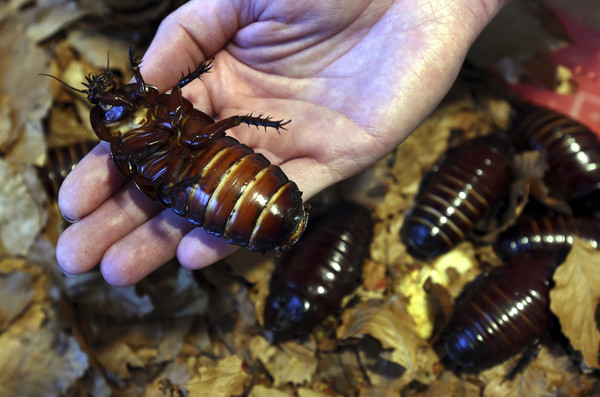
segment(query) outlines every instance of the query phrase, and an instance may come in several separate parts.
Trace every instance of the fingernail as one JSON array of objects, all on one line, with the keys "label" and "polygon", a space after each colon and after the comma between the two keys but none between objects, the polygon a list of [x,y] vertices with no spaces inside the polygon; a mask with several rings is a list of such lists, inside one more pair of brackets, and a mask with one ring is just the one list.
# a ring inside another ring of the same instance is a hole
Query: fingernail
[{"label": "fingernail", "polygon": [[72,278],[76,276],[77,275],[73,275],[68,273],[61,267],[59,267],[62,273],[66,276]]},{"label": "fingernail", "polygon": [[63,219],[69,223],[74,223],[78,221],[79,219],[80,218],[74,219],[75,220],[70,219],[63,214],[62,215],[62,211],[61,214],[63,218]]}]

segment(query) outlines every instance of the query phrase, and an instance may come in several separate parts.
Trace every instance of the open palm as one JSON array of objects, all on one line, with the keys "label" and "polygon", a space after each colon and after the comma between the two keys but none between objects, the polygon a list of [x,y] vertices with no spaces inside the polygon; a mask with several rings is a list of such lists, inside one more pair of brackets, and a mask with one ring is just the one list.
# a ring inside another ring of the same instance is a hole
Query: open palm
[{"label": "open palm", "polygon": [[[400,144],[442,98],[453,81],[470,44],[501,6],[502,1],[477,1],[473,0],[391,1],[367,0],[348,2],[316,0],[298,2],[294,0],[224,1],[191,1],[164,20],[144,58],[142,73],[146,81],[164,91],[174,86],[182,72],[194,67],[203,59],[215,57],[212,72],[184,87],[184,95],[200,109],[213,116],[222,118],[236,114],[261,113],[280,119],[293,119],[279,135],[239,126],[229,133],[280,166],[290,179],[297,183],[306,200],[326,187],[365,169]],[[89,154],[68,177],[60,192],[59,205],[66,218],[78,220],[65,231],[58,242],[57,256],[62,269],[70,275],[89,270],[99,263],[104,277],[113,285],[132,285],[176,255],[183,266],[194,269],[211,264],[236,249],[143,196],[116,168],[108,156],[108,144],[101,143]]]}]

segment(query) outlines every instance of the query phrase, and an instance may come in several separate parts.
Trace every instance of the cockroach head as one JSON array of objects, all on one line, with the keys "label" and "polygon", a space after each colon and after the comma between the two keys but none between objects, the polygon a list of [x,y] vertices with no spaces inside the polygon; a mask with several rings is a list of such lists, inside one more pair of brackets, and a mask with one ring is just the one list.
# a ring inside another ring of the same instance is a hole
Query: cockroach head
[{"label": "cockroach head", "polygon": [[88,101],[95,105],[99,103],[99,98],[104,94],[112,92],[116,90],[117,85],[110,70],[107,70],[97,75],[91,75],[86,76],[86,82],[81,83],[88,89],[79,91],[87,95]]},{"label": "cockroach head", "polygon": [[87,95],[88,101],[95,105],[99,103],[102,95],[115,91],[117,87],[117,84],[114,79],[111,71],[107,69],[107,70],[97,75],[90,74],[84,78],[86,78],[86,82],[82,82],[82,85],[87,89],[78,89],[69,85],[60,79],[52,75],[43,73],[39,75],[42,75],[50,77],[58,81],[71,90],[82,93]]}]

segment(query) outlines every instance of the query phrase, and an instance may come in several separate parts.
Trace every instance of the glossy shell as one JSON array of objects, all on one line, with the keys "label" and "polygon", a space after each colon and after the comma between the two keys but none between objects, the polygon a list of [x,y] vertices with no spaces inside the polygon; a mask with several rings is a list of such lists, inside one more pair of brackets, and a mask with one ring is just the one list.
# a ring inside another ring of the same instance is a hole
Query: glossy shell
[{"label": "glossy shell", "polygon": [[573,236],[577,236],[591,243],[596,249],[600,248],[600,219],[589,216],[568,217],[564,216],[543,216],[529,219],[518,223],[499,235],[494,245],[494,249],[499,256],[505,258],[520,255],[554,255],[560,262],[567,255],[573,243]]},{"label": "glossy shell", "polygon": [[466,234],[474,228],[478,222],[495,202],[506,194],[512,181],[511,155],[509,142],[499,135],[492,135],[473,139],[448,151],[445,157],[427,178],[426,182],[417,196],[414,204],[406,216],[400,232],[401,238],[411,255],[426,262],[450,250],[458,243],[466,239]]},{"label": "glossy shell", "polygon": [[529,105],[522,108],[514,122],[514,127],[511,134],[516,145],[519,150],[537,150],[543,152],[550,168],[544,179],[550,190],[552,196],[568,201],[574,201],[575,207],[590,208],[597,207],[600,200],[600,141],[597,136],[585,126],[565,115],[546,108]]},{"label": "glossy shell", "polygon": [[549,305],[549,285],[555,265],[553,260],[540,258],[521,258],[494,269],[488,273],[480,276],[473,283],[468,285],[456,301],[452,315],[442,335],[448,357],[454,364],[468,370],[482,370],[498,364],[530,347],[550,330],[552,316]]},{"label": "glossy shell", "polygon": [[343,201],[313,221],[297,245],[284,256],[276,268],[270,283],[270,293],[265,303],[264,322],[265,328],[273,332],[276,339],[280,340],[307,333],[328,316],[339,309],[343,298],[360,285],[361,281],[363,262],[368,255],[373,233],[373,222],[370,214],[363,206]]}]

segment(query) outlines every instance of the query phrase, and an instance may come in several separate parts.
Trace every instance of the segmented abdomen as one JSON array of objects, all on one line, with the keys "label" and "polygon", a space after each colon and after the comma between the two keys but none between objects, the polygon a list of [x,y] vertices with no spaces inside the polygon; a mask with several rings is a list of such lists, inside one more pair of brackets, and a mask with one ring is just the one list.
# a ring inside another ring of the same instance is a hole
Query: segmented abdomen
[{"label": "segmented abdomen", "polygon": [[483,275],[467,286],[461,295],[457,298],[451,318],[442,335],[448,356],[451,361],[464,369],[481,370],[498,364],[533,345],[536,341],[548,332],[551,324],[551,314],[549,306],[549,285],[555,266],[553,260],[540,258],[520,258],[498,267]]},{"label": "segmented abdomen", "polygon": [[46,191],[51,199],[56,200],[58,197],[58,192],[67,175],[74,169],[77,164],[97,143],[93,141],[86,141],[53,148],[48,150],[46,164],[42,167],[37,168],[38,175],[43,184]]},{"label": "segmented abdomen", "polygon": [[224,237],[229,243],[250,247],[254,250],[263,251],[283,244],[298,230],[299,226],[304,220],[304,210],[300,193],[295,183],[290,181],[279,167],[271,165],[265,157],[230,137],[222,137],[212,141],[204,148],[193,152],[181,172],[170,179],[164,180],[163,187],[159,189],[159,198],[170,206],[173,211],[185,217],[211,234]]},{"label": "segmented abdomen", "polygon": [[465,239],[466,233],[473,229],[477,222],[496,201],[507,193],[512,180],[510,146],[501,136],[492,135],[471,140],[450,150],[419,193],[401,228],[401,237],[410,254],[422,260],[429,260],[447,252],[457,244]]},{"label": "segmented abdomen", "polygon": [[507,258],[518,255],[527,255],[554,254],[558,260],[562,260],[569,251],[573,243],[573,235],[589,241],[595,248],[600,249],[600,219],[593,217],[544,216],[528,219],[517,224],[500,234],[494,246],[494,250],[500,257]]},{"label": "segmented abdomen", "polygon": [[550,190],[551,195],[568,201],[573,199],[577,200],[578,204],[590,208],[596,207],[600,199],[600,142],[597,135],[581,124],[567,116],[546,108],[529,105],[523,108],[514,122],[514,128],[512,134],[515,144],[519,150],[533,149],[543,152],[549,165],[549,169],[544,179]]},{"label": "segmented abdomen", "polygon": [[280,340],[309,332],[329,315],[339,309],[343,298],[360,285],[363,262],[368,255],[373,233],[373,222],[369,211],[358,204],[344,202],[335,204],[333,208],[312,221],[307,230],[298,243],[283,258],[278,265],[272,277],[270,285],[270,293],[266,301],[264,315],[264,323],[266,328],[274,332],[275,337]]}]

